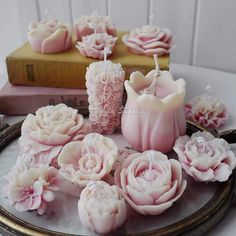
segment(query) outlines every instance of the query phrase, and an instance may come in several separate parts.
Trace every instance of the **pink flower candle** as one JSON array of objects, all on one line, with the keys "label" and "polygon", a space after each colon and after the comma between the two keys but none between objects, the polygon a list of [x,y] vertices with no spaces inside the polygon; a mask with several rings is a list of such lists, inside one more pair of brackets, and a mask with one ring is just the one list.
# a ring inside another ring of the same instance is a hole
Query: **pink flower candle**
[{"label": "pink flower candle", "polygon": [[42,21],[38,23],[32,23],[29,25],[29,29],[28,36],[29,42],[33,51],[46,54],[50,54],[62,52],[69,50],[72,46],[72,30],[70,25],[62,23],[56,20],[52,20],[48,21]]},{"label": "pink flower candle", "polygon": [[119,111],[122,104],[123,89],[123,85],[125,77],[125,73],[122,68],[121,64],[115,64],[110,61],[106,61],[106,56],[104,61],[91,63],[87,70],[86,75],[86,84],[87,90],[89,97],[88,99],[89,103],[89,113],[90,111],[89,119],[95,132],[102,133],[113,133],[116,128],[120,126],[120,116]]},{"label": "pink flower candle", "polygon": [[159,67],[156,61],[156,69],[151,71],[145,76],[139,72],[132,73],[130,77],[130,81],[125,81],[125,87],[128,97],[122,117],[121,121],[122,133],[132,147],[139,151],[143,151],[151,149],[160,151],[166,153],[171,150],[177,137],[185,133],[186,129],[186,123],[184,109],[184,99],[186,91],[185,88],[185,82],[182,78],[176,81],[175,82],[170,72],[166,71],[159,71]]},{"label": "pink flower candle", "polygon": [[94,33],[94,26],[96,26],[96,33],[106,33],[113,36],[114,38],[117,34],[117,30],[116,27],[112,22],[108,16],[99,16],[95,11],[92,15],[88,16],[84,15],[75,21],[75,30],[77,38],[77,41],[81,41],[83,36],[86,36]]}]

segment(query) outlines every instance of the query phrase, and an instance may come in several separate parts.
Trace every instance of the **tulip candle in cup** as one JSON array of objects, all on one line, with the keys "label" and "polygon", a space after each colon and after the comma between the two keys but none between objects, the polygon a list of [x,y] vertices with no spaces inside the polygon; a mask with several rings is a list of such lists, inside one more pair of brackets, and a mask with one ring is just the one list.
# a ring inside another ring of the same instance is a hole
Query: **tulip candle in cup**
[{"label": "tulip candle in cup", "polygon": [[89,113],[90,111],[89,119],[95,132],[102,133],[114,133],[115,129],[119,127],[120,123],[120,110],[122,103],[123,89],[123,85],[125,77],[125,73],[122,68],[121,64],[115,64],[110,61],[106,61],[106,56],[104,56],[105,61],[91,63],[87,70],[86,75],[86,84],[87,90],[89,97],[88,99],[89,103]]},{"label": "tulip candle in cup", "polygon": [[139,151],[143,151],[151,149],[160,151],[166,153],[172,149],[175,142],[176,138],[186,132],[186,123],[184,109],[184,99],[186,91],[185,86],[185,82],[182,78],[176,81],[175,82],[170,72],[166,71],[160,71],[156,61],[156,69],[151,71],[145,76],[139,72],[132,73],[130,77],[130,81],[125,81],[125,87],[128,96],[124,111],[123,112],[121,122],[122,132],[125,138],[133,148]]}]

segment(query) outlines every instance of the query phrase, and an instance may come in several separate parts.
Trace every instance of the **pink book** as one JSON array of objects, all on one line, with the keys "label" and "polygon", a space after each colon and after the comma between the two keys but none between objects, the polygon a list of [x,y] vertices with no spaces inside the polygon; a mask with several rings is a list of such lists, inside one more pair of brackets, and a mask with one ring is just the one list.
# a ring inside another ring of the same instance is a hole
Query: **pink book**
[{"label": "pink book", "polygon": [[39,108],[43,106],[50,105],[55,105],[61,103],[63,103],[71,107],[72,107],[84,110],[82,112],[88,107],[88,96],[86,90],[78,89],[49,88],[42,87],[20,86],[16,86],[12,85],[7,81],[0,91],[0,113],[8,115],[25,115],[29,113],[33,113]]}]

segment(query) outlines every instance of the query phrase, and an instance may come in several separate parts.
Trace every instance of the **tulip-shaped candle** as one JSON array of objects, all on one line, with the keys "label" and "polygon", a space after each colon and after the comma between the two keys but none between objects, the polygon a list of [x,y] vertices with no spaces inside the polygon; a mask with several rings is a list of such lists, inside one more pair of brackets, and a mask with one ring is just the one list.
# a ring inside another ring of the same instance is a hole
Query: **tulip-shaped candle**
[{"label": "tulip-shaped candle", "polygon": [[104,48],[104,61],[91,63],[87,70],[86,75],[86,84],[87,90],[89,97],[88,99],[89,103],[89,113],[90,111],[89,119],[95,132],[108,134],[113,133],[116,128],[120,126],[120,115],[119,111],[122,104],[123,89],[123,85],[125,76],[125,72],[122,68],[121,64],[115,64],[108,60],[106,60],[107,48]]},{"label": "tulip-shaped candle", "polygon": [[143,151],[151,149],[160,151],[166,153],[171,150],[175,142],[176,138],[186,132],[186,123],[184,111],[185,83],[183,79],[174,80],[170,72],[166,71],[160,71],[157,61],[157,57],[155,54],[156,69],[151,71],[145,76],[139,72],[132,73],[130,77],[130,81],[125,81],[125,87],[128,96],[126,105],[122,115],[121,124],[123,135],[132,147],[139,151]]}]

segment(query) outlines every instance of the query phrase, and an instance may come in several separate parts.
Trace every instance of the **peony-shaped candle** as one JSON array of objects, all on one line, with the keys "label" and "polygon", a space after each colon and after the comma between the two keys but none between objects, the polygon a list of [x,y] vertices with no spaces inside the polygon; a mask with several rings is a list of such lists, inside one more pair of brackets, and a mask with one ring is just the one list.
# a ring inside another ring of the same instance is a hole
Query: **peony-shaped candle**
[{"label": "peony-shaped candle", "polygon": [[177,161],[173,159],[168,160],[167,156],[157,151],[150,150],[142,153],[134,153],[127,157],[123,162],[121,168],[116,169],[115,174],[115,182],[118,187],[122,188],[125,199],[134,210],[143,215],[159,215],[170,207],[176,201],[181,197],[186,187],[187,183],[182,175],[181,164]]},{"label": "peony-shaped candle", "polygon": [[89,110],[90,114],[89,116],[89,120],[95,132],[109,134],[114,132],[116,128],[120,126],[120,110],[122,103],[123,89],[123,85],[125,77],[125,73],[122,68],[121,64],[116,64],[111,61],[106,61],[106,56],[104,61],[91,63],[88,68],[86,74],[86,84],[87,90],[89,97],[88,99],[89,103]]},{"label": "peony-shaped candle", "polygon": [[62,23],[56,20],[50,20],[48,21],[42,21],[38,23],[32,23],[29,25],[29,29],[28,36],[29,42],[33,51],[48,54],[57,53],[69,50],[72,46],[72,30],[70,25]]},{"label": "peony-shaped candle", "polygon": [[177,154],[182,167],[187,174],[193,177],[196,181],[205,182],[212,182],[217,181],[222,182],[227,180],[236,166],[236,159],[235,155],[231,150],[230,145],[223,139],[216,138],[210,133],[206,131],[202,132],[198,132],[193,134],[191,138],[186,135],[182,136],[177,139],[175,144],[174,149]]},{"label": "peony-shaped candle", "polygon": [[95,12],[90,15],[91,16],[84,15],[75,21],[75,30],[78,42],[79,41],[81,41],[83,36],[86,36],[94,33],[94,25],[96,28],[96,32],[99,33],[106,33],[113,36],[113,37],[117,36],[117,31],[116,26],[112,23],[111,19],[107,16],[100,16]]},{"label": "peony-shaped candle", "polygon": [[97,182],[88,184],[86,188],[82,192],[78,204],[79,217],[82,224],[87,227],[92,231],[101,234],[105,234],[115,230],[115,229],[123,224],[126,219],[127,214],[127,210],[125,201],[120,189],[118,189],[116,185],[111,186],[103,181],[99,181]]},{"label": "peony-shaped candle", "polygon": [[34,159],[34,165],[39,164],[51,164],[57,167],[57,158],[62,149],[64,145],[72,141],[82,140],[86,134],[91,133],[91,125],[87,122],[85,122],[82,115],[80,115],[76,109],[70,108],[63,104],[59,104],[55,106],[47,106],[39,108],[36,112],[35,115],[31,114],[28,115],[22,125],[21,136],[19,140],[20,150],[23,153],[27,154]]},{"label": "peony-shaped candle", "polygon": [[139,72],[132,73],[129,81],[125,81],[125,88],[127,92],[127,102],[124,109],[121,120],[122,133],[130,145],[135,149],[139,151],[143,151],[151,149],[160,151],[166,153],[171,150],[178,136],[185,134],[186,130],[186,123],[184,109],[184,99],[186,92],[185,86],[186,84],[183,79],[174,80],[170,72],[166,71],[160,71],[157,63],[157,59],[155,59],[156,63],[156,69],[151,71],[145,76]]}]

